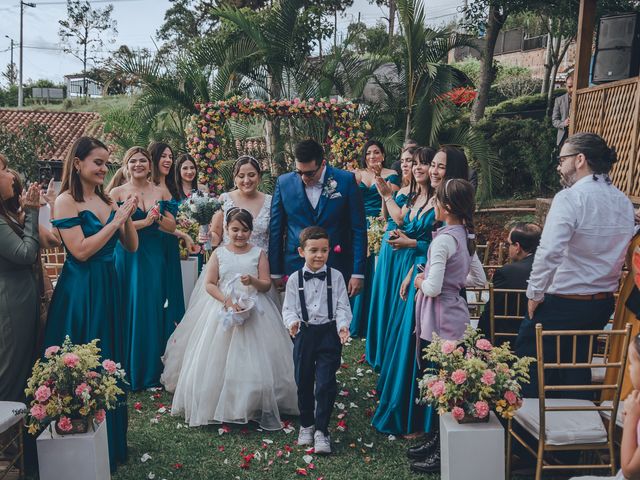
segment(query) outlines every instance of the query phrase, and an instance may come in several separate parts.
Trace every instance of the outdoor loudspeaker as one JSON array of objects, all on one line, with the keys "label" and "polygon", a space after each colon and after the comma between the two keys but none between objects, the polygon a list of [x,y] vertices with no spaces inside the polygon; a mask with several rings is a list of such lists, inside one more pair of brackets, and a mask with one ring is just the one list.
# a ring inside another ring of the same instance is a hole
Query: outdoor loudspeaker
[{"label": "outdoor loudspeaker", "polygon": [[640,63],[640,25],[639,14],[634,12],[626,14],[604,17],[600,20],[593,69],[593,83],[601,83],[625,79],[631,77],[638,76]]}]

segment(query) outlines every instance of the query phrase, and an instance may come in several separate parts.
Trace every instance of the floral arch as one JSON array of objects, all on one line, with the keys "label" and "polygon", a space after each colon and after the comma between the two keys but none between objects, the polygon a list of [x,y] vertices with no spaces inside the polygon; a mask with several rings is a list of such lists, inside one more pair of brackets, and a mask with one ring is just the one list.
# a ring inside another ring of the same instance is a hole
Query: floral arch
[{"label": "floral arch", "polygon": [[306,100],[297,99],[264,101],[246,98],[234,97],[229,99],[195,105],[200,114],[195,115],[187,129],[188,149],[198,164],[200,172],[199,182],[209,185],[212,192],[221,193],[224,183],[217,170],[221,148],[225,141],[224,124],[226,120],[231,119],[238,121],[249,120],[259,115],[271,120],[279,117],[324,119],[330,126],[325,145],[329,153],[329,160],[332,164],[343,168],[356,165],[362,148],[367,138],[367,132],[370,128],[368,123],[360,120],[357,110],[357,104],[349,100],[319,99],[310,98]]}]

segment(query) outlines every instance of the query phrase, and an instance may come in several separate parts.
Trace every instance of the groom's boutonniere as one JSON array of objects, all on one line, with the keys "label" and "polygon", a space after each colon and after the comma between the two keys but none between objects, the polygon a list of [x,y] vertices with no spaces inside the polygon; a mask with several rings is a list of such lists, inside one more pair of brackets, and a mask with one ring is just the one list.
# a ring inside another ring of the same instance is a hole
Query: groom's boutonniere
[{"label": "groom's boutonniere", "polygon": [[323,188],[323,195],[329,199],[338,198],[342,195],[338,192],[336,192],[337,186],[337,182],[332,175],[327,180]]}]

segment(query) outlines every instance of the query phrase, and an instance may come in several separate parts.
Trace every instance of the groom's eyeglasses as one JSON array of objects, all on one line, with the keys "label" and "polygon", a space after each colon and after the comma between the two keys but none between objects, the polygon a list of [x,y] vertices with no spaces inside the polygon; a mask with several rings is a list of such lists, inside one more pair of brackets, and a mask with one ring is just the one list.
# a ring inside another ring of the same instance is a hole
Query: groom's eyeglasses
[{"label": "groom's eyeglasses", "polygon": [[316,168],[316,169],[308,171],[305,171],[295,170],[295,173],[302,177],[312,178],[322,167],[322,163],[321,165]]}]

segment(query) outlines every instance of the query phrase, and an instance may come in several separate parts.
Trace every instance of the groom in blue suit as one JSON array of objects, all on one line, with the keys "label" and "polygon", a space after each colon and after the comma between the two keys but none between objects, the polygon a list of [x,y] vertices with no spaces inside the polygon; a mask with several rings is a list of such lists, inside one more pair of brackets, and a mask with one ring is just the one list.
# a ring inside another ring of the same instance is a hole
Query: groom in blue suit
[{"label": "groom in blue suit", "polygon": [[305,261],[298,253],[300,231],[309,226],[320,226],[329,233],[331,248],[327,266],[335,268],[343,274],[350,297],[356,295],[362,289],[367,251],[367,235],[363,200],[352,173],[327,165],[322,146],[310,139],[298,143],[294,150],[296,171],[279,176],[272,200],[269,245],[269,260],[271,275],[277,285],[283,286],[283,277],[301,269]]}]

